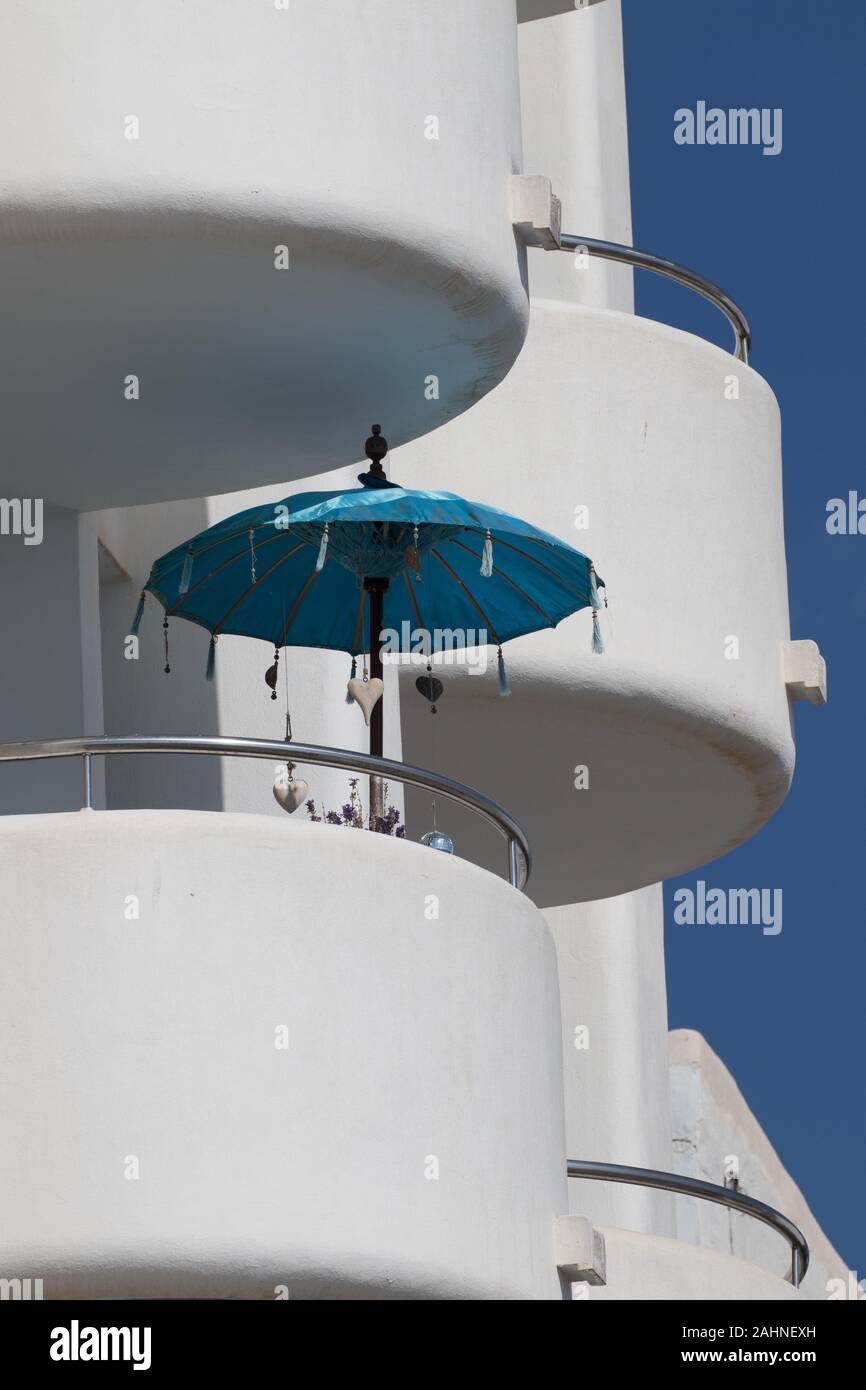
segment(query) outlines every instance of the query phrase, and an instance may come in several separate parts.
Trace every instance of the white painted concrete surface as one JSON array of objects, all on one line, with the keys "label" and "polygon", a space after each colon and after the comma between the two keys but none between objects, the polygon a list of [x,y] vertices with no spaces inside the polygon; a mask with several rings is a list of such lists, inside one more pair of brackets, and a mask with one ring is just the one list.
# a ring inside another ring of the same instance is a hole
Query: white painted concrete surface
[{"label": "white painted concrete surface", "polygon": [[[834,1250],[740,1091],[731,1073],[698,1031],[678,1029],[670,1034],[670,1070],[673,1116],[673,1146],[676,1172],[723,1184],[727,1165],[739,1164],[740,1190],[779,1209],[802,1229],[810,1248],[810,1266],[801,1289],[806,1299],[827,1299],[831,1280],[839,1280],[848,1286],[848,1271],[843,1259]],[[736,1256],[775,1273],[785,1272],[788,1261],[786,1242],[765,1227],[743,1215],[680,1196],[676,1200],[677,1235],[686,1241]]]},{"label": "white painted concrete surface", "polygon": [[[600,902],[551,908],[545,912],[557,949],[562,1005],[562,1035],[567,1157],[671,1170],[671,1123],[666,1052],[667,1012],[663,942],[663,910],[660,884],[640,891]],[[573,1179],[569,1181],[570,1211],[587,1216],[597,1225],[613,1225],[657,1235],[675,1235],[673,1200],[668,1194],[635,1187]]]},{"label": "white painted concrete surface", "polygon": [[[560,1299],[553,1247],[554,1217],[567,1210],[556,961],[548,928],[529,900],[483,871],[423,848],[356,831],[232,814],[84,812],[0,821],[0,951],[5,964],[0,985],[0,1265],[4,1273],[39,1271],[48,1297],[207,1296],[273,1298],[275,1285],[286,1285],[292,1296]],[[139,902],[139,920],[126,919],[131,894]],[[289,1046],[274,1046],[283,1026]]]},{"label": "white painted concrete surface", "polygon": [[[470,497],[488,498],[568,540],[592,556],[609,589],[610,611],[601,618],[607,654],[590,654],[591,615],[585,610],[558,626],[507,645],[511,699],[499,699],[495,681],[449,671],[436,734],[441,767],[461,767],[463,779],[508,804],[523,822],[537,854],[533,892],[541,906],[609,897],[703,865],[751,837],[782,802],[793,774],[794,748],[781,653],[789,634],[782,514],[779,412],[767,382],[718,348],[672,328],[618,313],[536,302],[528,344],[508,381],[463,419],[396,453],[391,472],[405,484],[452,485]],[[404,701],[404,750],[410,762],[426,744],[428,719],[415,694]],[[588,767],[589,789],[575,790],[575,769]],[[739,400],[725,399],[729,377],[739,381]]]},{"label": "white painted concrete surface", "polygon": [[[58,0],[9,0],[0,10],[4,81],[0,95],[0,282],[7,318],[18,325],[0,354],[6,401],[0,435],[11,491],[41,494],[62,505],[86,509],[201,495],[305,475],[351,461],[359,431],[381,418],[395,442],[409,440],[467,409],[507,373],[523,341],[527,317],[525,252],[516,242],[509,214],[509,179],[522,168],[515,0],[479,0],[449,7],[446,23],[438,0],[319,0],[282,9],[245,0],[91,0],[85,7]],[[140,399],[125,400],[125,380],[139,377]],[[288,248],[289,269],[274,268],[279,247]]]},{"label": "white painted concrete surface", "polygon": [[[575,15],[573,3],[558,7],[564,12],[543,22],[525,24],[520,30],[519,43],[524,162],[526,169],[545,172],[562,202],[562,231],[628,245],[632,243],[627,117],[620,0],[606,0],[600,7]],[[529,255],[529,285],[533,298],[550,298],[633,312],[633,273],[626,267],[594,259],[588,261],[560,252]],[[554,9],[546,0],[542,0],[541,8]]]},{"label": "white painted concrete surface", "polygon": [[673,1240],[602,1227],[607,1253],[607,1286],[590,1288],[585,1292],[589,1300],[618,1301],[800,1301],[802,1296],[785,1280],[739,1258],[689,1246]]}]

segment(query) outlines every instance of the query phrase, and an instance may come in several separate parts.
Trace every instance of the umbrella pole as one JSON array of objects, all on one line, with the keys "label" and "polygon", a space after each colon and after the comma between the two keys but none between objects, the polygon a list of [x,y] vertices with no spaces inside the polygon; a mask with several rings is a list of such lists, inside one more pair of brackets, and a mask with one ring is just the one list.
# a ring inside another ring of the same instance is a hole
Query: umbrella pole
[{"label": "umbrella pole", "polygon": [[[364,581],[369,594],[370,644],[370,678],[383,680],[383,665],[381,651],[381,633],[383,625],[384,593],[388,586],[388,579],[369,578]],[[384,695],[378,700],[371,713],[369,747],[370,755],[383,757],[384,731]],[[369,786],[370,819],[371,825],[385,816],[383,778],[371,775]]]}]

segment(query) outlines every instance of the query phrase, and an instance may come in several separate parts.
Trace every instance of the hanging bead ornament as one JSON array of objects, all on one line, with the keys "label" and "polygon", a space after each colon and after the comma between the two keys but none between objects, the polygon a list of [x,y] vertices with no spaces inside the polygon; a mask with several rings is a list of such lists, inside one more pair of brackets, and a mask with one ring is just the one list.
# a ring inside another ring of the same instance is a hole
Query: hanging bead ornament
[{"label": "hanging bead ornament", "polygon": [[[280,806],[290,815],[297,810],[306,799],[309,786],[305,780],[295,778],[295,764],[289,759],[286,763],[285,774],[280,766],[276,773],[273,786],[273,795]],[[286,711],[285,734],[285,742],[290,745],[293,739],[288,690],[288,662],[285,666]],[[276,698],[275,690],[272,698]]]},{"label": "hanging bead ornament", "polygon": [[418,545],[419,541],[419,528],[416,523],[413,527],[413,544],[407,547],[404,553],[407,568],[411,569],[414,573],[416,583],[421,583],[421,564],[420,553]]},{"label": "hanging bead ornament", "polygon": [[[437,703],[444,690],[443,683],[432,674],[432,666],[428,660],[425,676],[416,679],[416,688],[423,697],[430,702],[431,716],[438,714]],[[437,803],[434,795],[432,803],[433,829],[421,836],[420,843],[425,846],[445,853],[454,854],[454,845],[452,839],[444,832],[439,830],[437,824]],[[431,721],[431,750],[430,763],[432,768],[434,762],[434,726]]]},{"label": "hanging bead ornament", "polygon": [[428,675],[416,678],[416,688],[419,692],[431,705],[431,714],[435,715],[438,711],[437,706],[444,690],[443,683],[431,674],[431,669],[428,664]]},{"label": "hanging bead ornament", "polygon": [[[352,657],[349,685],[356,678],[357,670],[357,661],[355,656]],[[345,703],[351,706],[354,702],[354,698],[347,684],[347,691],[345,697]]]},{"label": "hanging bead ornament", "polygon": [[169,648],[168,633],[169,625],[168,618],[165,617],[162,624],[164,637],[165,661],[164,673],[169,674],[171,669],[169,659]]},{"label": "hanging bead ornament", "polygon": [[484,543],[480,573],[481,577],[487,578],[492,576],[493,572],[493,550],[491,533],[488,528]]},{"label": "hanging bead ornament", "polygon": [[276,689],[279,671],[279,649],[275,644],[274,655],[274,664],[266,671],[264,679],[266,683],[271,689],[271,701],[278,699]]},{"label": "hanging bead ornament", "polygon": [[215,671],[215,651],[217,639],[216,635],[212,635],[210,640],[206,672],[206,679],[210,682],[214,681]]},{"label": "hanging bead ornament", "polygon": [[250,527],[248,534],[250,549],[251,579],[251,584],[255,585],[257,581],[256,568],[256,562],[254,528]]}]

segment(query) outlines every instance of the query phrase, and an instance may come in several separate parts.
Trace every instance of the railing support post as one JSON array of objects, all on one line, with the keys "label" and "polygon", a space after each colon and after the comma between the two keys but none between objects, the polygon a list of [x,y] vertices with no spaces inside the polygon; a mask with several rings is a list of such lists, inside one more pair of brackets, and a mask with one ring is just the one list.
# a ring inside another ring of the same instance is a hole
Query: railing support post
[{"label": "railing support post", "polygon": [[84,804],[83,809],[93,809],[92,803],[93,799],[92,762],[92,758],[90,753],[84,753],[83,758],[84,786]]},{"label": "railing support post", "polygon": [[510,836],[507,843],[508,847],[508,873],[509,883],[516,889],[519,885],[518,845],[516,841]]}]

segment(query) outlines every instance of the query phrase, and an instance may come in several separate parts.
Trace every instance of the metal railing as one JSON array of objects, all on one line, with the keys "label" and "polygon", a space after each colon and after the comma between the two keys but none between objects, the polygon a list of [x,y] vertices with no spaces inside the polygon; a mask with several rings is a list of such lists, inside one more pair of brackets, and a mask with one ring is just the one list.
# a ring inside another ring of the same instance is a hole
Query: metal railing
[{"label": "metal railing", "polygon": [[737,1191],[697,1179],[661,1171],[613,1164],[578,1160],[567,1160],[567,1177],[637,1185],[671,1192],[675,1194],[703,1199],[743,1213],[767,1225],[784,1237],[791,1247],[791,1267],[786,1277],[797,1289],[808,1270],[810,1254],[807,1241],[797,1226],[781,1213],[764,1203]]},{"label": "metal railing", "polygon": [[735,337],[735,357],[747,364],[752,344],[751,330],[745,314],[727,293],[700,274],[678,264],[644,251],[616,243],[563,233],[560,240],[560,249],[570,253],[584,248],[591,256],[647,270],[676,282],[692,290],[710,302],[724,314],[733,329]]},{"label": "metal railing", "polygon": [[74,757],[83,758],[84,782],[84,808],[93,809],[92,760],[94,756],[125,754],[183,754],[259,758],[368,774],[385,780],[413,786],[468,807],[496,828],[507,841],[507,879],[516,889],[524,890],[531,871],[531,851],[524,832],[515,820],[491,798],[445,776],[399,762],[358,752],[301,743],[245,738],[217,737],[147,736],[120,737],[96,736],[32,741],[0,745],[0,763]]}]

